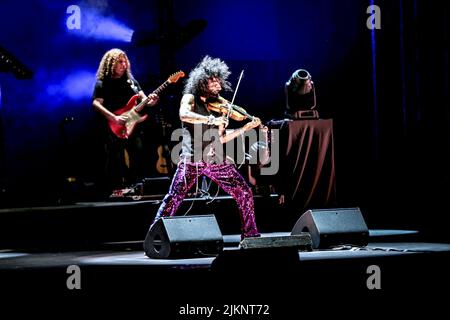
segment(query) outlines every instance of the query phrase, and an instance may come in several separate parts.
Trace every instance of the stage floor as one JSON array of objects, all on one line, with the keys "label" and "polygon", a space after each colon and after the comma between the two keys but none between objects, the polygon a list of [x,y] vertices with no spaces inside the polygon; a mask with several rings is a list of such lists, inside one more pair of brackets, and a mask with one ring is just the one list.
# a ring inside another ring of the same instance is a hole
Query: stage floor
[{"label": "stage floor", "polygon": [[[4,305],[28,313],[27,307],[29,300],[40,307],[32,310],[31,314],[54,315],[59,316],[55,304],[73,314],[98,314],[99,316],[125,314],[129,317],[139,316],[143,309],[148,319],[287,319],[300,316],[313,316],[329,307],[335,316],[350,318],[361,318],[361,314],[355,306],[367,304],[373,307],[372,315],[383,315],[388,312],[404,316],[420,310],[445,310],[446,291],[450,283],[449,271],[450,244],[419,242],[371,242],[365,247],[342,247],[331,250],[298,251],[294,256],[264,252],[250,259],[232,253],[242,251],[238,247],[240,235],[224,235],[225,246],[223,252],[216,257],[181,259],[148,259],[141,248],[142,242],[105,243],[102,249],[97,248],[87,251],[0,250],[0,281]],[[197,312],[211,311],[209,315],[186,316],[187,309]],[[78,270],[79,289],[74,288],[74,265]],[[285,233],[269,233],[262,236],[280,235]],[[248,313],[263,311],[268,313]]]},{"label": "stage floor", "polygon": [[[146,266],[150,271],[152,267],[164,267],[182,270],[188,268],[211,269],[211,265],[216,256],[184,258],[176,259],[153,259],[146,256],[142,248],[142,241],[131,241],[127,242],[113,242],[105,243],[88,251],[42,251],[38,249],[22,250],[4,249],[0,251],[0,268],[4,273],[8,270],[29,270],[43,268],[52,268],[65,267],[70,265],[87,266]],[[444,243],[408,242],[370,242],[367,246],[362,247],[352,246],[338,246],[333,248],[308,251],[298,251],[298,258],[301,263],[328,260],[361,259],[371,259],[413,255],[417,256],[435,253],[450,253],[450,244]],[[224,235],[224,251],[242,250],[239,246],[240,235]],[[384,234],[391,237],[397,235],[415,234],[415,231],[405,230],[370,230],[370,234]],[[262,237],[289,236],[289,232],[262,233]],[[376,235],[382,241],[383,236]]]},{"label": "stage floor", "polygon": [[[61,301],[69,304],[96,301],[101,297],[107,297],[112,301],[105,306],[109,310],[124,309],[129,312],[124,301],[141,301],[150,315],[156,314],[157,309],[164,308],[166,316],[160,319],[207,319],[205,315],[198,317],[180,317],[180,312],[188,305],[195,307],[212,306],[223,313],[209,319],[248,319],[242,315],[223,314],[224,305],[268,305],[271,313],[265,317],[253,315],[250,319],[286,319],[295,314],[316,313],[323,306],[336,306],[335,313],[348,317],[349,308],[356,303],[368,303],[377,307],[379,311],[389,307],[405,306],[399,299],[408,299],[408,308],[436,306],[437,302],[444,298],[450,284],[450,244],[426,240],[417,230],[385,229],[369,229],[369,244],[363,247],[345,246],[329,249],[306,251],[261,250],[250,254],[239,247],[240,233],[228,231],[239,228],[238,215],[230,215],[229,199],[224,198],[215,206],[208,207],[206,199],[200,200],[202,207],[196,206],[192,212],[215,213],[223,229],[224,251],[215,256],[174,259],[150,259],[144,255],[142,241],[159,200],[143,200],[135,202],[97,203],[79,203],[72,206],[1,209],[0,289],[8,302],[14,303],[21,302],[24,294],[34,300]],[[263,237],[290,235],[289,222],[283,231],[262,232]],[[69,288],[76,271],[81,289]],[[255,199],[255,203],[260,206],[271,204],[273,199]],[[189,208],[190,202],[186,200],[185,207]],[[228,226],[229,220],[235,221]]]}]

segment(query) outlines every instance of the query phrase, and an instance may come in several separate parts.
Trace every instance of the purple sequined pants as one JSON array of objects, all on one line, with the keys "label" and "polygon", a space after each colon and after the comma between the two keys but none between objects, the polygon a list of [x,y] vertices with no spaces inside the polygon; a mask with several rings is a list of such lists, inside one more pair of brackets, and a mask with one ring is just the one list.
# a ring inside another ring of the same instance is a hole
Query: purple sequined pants
[{"label": "purple sequined pants", "polygon": [[255,220],[253,194],[251,189],[233,164],[224,163],[218,164],[209,164],[205,162],[186,162],[181,161],[178,166],[173,178],[169,191],[159,209],[153,223],[155,223],[159,218],[174,215],[181,204],[187,193],[201,175],[205,175],[218,184],[222,189],[233,197],[236,201],[240,212],[242,237],[250,237],[259,236]]}]

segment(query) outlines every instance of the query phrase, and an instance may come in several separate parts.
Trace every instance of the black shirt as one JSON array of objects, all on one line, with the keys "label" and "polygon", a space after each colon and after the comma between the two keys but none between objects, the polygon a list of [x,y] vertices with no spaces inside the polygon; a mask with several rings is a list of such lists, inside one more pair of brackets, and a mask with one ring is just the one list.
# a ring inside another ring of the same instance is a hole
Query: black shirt
[{"label": "black shirt", "polygon": [[93,99],[99,98],[103,99],[103,106],[110,111],[113,112],[125,106],[128,102],[131,97],[139,92],[141,88],[138,82],[134,79],[128,79],[126,75],[118,79],[109,78],[102,80],[98,80],[96,83],[93,95]]}]

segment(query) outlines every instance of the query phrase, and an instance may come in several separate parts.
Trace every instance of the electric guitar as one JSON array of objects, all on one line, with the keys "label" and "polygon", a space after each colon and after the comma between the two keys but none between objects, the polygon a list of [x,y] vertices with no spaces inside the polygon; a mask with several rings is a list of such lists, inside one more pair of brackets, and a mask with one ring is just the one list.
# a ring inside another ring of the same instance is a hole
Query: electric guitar
[{"label": "electric guitar", "polygon": [[[131,97],[127,104],[122,108],[114,112],[115,115],[123,115],[127,117],[126,123],[120,125],[113,122],[109,122],[109,126],[113,133],[119,138],[123,139],[127,139],[132,133],[134,129],[137,124],[146,120],[149,115],[140,115],[139,112],[147,105],[149,98],[151,94],[148,96],[139,103],[136,102],[139,97],[138,93]],[[154,94],[158,94],[164,90],[168,85],[172,83],[176,83],[180,78],[185,76],[185,73],[182,71],[178,71],[170,76],[168,79],[155,90],[151,93]]]}]

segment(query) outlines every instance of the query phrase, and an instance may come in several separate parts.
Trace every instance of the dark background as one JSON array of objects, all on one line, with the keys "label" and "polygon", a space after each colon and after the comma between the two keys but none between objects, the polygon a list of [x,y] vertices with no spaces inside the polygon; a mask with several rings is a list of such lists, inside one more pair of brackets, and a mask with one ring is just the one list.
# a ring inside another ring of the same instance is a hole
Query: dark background
[{"label": "dark background", "polygon": [[[229,79],[235,87],[241,69],[245,71],[235,102],[264,121],[283,117],[284,83],[297,68],[305,68],[311,73],[316,86],[318,107],[321,117],[334,119],[338,206],[360,206],[370,227],[415,228],[436,236],[443,236],[448,206],[450,127],[449,96],[449,6],[446,2],[418,0],[368,1],[347,0],[289,1],[224,0],[208,1],[131,1],[113,0],[91,1],[25,1],[5,0],[0,3],[0,47],[10,53],[33,74],[30,79],[20,79],[10,70],[0,69],[0,107],[0,165],[1,207],[26,206],[58,203],[64,193],[64,177],[73,176],[85,187],[96,184],[101,160],[96,140],[91,99],[97,67],[104,52],[115,46],[125,50],[129,56],[133,72],[146,93],[151,92],[172,73],[180,69],[188,72],[207,54],[225,60],[233,73]],[[168,91],[162,98],[160,106],[174,129],[180,125],[177,115],[182,83]],[[373,3],[381,8],[381,29],[369,30],[366,24],[369,14],[365,11]],[[66,11],[71,4],[81,8],[81,30],[68,30],[66,22],[70,15]],[[156,122],[154,117],[142,128],[154,134]],[[133,31],[147,36],[140,42],[130,41]],[[191,32],[192,21],[200,22],[204,29]],[[149,158],[154,156],[154,141],[149,140]]]}]

